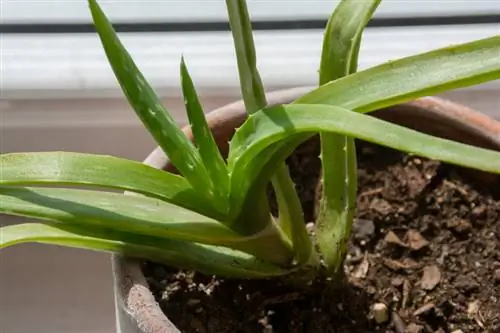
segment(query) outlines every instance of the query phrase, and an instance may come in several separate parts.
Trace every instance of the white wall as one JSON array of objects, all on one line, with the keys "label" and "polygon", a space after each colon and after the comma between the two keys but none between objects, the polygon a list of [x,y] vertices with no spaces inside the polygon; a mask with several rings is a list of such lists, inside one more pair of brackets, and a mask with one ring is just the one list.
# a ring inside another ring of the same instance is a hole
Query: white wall
[{"label": "white wall", "polygon": [[[227,16],[224,1],[214,0],[128,0],[124,1],[110,0],[100,0],[99,3],[111,19],[119,21],[190,21],[202,20],[206,21],[225,20]],[[453,0],[452,4],[447,0],[422,0],[418,1],[396,0],[384,0],[376,12],[375,17],[408,17],[423,16],[491,14],[500,13],[500,2],[492,0]],[[88,13],[86,1],[72,0],[56,0],[44,1],[22,0],[2,0],[3,20],[9,23],[32,21],[41,22],[90,22],[90,17]],[[322,19],[327,18],[329,14],[337,4],[339,0],[310,0],[306,1],[290,0],[247,0],[248,6],[253,19],[259,20],[286,19]]]}]

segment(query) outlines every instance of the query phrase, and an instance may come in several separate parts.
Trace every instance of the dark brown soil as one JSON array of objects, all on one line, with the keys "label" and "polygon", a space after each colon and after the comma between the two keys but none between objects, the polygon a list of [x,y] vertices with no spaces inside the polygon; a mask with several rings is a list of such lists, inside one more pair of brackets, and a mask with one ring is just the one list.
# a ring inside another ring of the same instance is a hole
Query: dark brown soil
[{"label": "dark brown soil", "polygon": [[[240,333],[285,333],[409,332],[500,332],[500,189],[486,186],[480,188],[461,174],[457,168],[420,158],[407,156],[391,150],[358,141],[359,190],[357,213],[350,250],[345,266],[349,282],[335,293],[327,291],[319,285],[307,294],[281,285],[279,281],[236,281],[219,280],[190,272],[180,272],[161,265],[146,263],[144,270],[157,299],[164,311],[183,332]],[[297,184],[308,220],[313,220],[316,181],[320,166],[318,146],[312,140],[299,148],[289,160],[293,177]],[[388,308],[388,321],[378,325],[373,318],[373,305],[381,303]]]}]

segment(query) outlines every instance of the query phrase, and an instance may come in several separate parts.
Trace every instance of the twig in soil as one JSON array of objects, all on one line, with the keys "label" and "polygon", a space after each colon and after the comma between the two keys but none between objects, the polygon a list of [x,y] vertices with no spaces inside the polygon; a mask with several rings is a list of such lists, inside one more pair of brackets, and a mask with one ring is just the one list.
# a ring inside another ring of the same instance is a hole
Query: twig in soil
[{"label": "twig in soil", "polygon": [[434,303],[427,303],[416,310],[414,311],[413,316],[417,317],[423,314],[427,313],[435,308],[435,307]]},{"label": "twig in soil", "polygon": [[468,195],[468,191],[462,187],[445,179],[444,181],[443,179],[443,184],[452,188],[458,191],[462,196],[467,197]]},{"label": "twig in soil", "polygon": [[405,333],[406,328],[404,322],[396,311],[393,311],[391,317],[391,321],[394,326],[396,333]]},{"label": "twig in soil", "polygon": [[378,188],[367,190],[359,194],[359,197],[369,196],[383,192],[384,187],[378,187]]},{"label": "twig in soil", "polygon": [[469,304],[468,307],[467,311],[470,318],[474,319],[478,325],[479,326],[483,329],[485,328],[485,323],[484,325],[485,320],[484,317],[481,312],[479,306],[479,301],[474,301]]},{"label": "twig in soil", "polygon": [[365,278],[369,270],[370,262],[369,264],[368,255],[366,251],[363,258],[363,260],[357,267],[352,274],[352,278],[353,277],[357,279],[361,279]]},{"label": "twig in soil", "polygon": [[405,278],[403,282],[402,295],[403,295],[401,305],[402,309],[405,309],[408,303],[409,296],[410,292],[411,286],[410,282],[406,279]]},{"label": "twig in soil", "polygon": [[296,292],[292,292],[283,295],[275,296],[277,297],[268,298],[261,303],[261,306],[264,307],[270,305],[272,305],[284,303],[295,301],[303,298],[304,296],[300,293]]}]

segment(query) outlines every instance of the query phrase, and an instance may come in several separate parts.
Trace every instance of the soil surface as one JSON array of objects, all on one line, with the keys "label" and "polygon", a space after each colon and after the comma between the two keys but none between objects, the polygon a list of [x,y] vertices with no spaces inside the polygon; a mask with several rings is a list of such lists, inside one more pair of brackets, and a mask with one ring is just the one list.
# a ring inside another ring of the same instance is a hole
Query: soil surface
[{"label": "soil surface", "polygon": [[[436,332],[485,332],[500,333],[500,187],[490,184],[479,188],[457,168],[417,157],[411,157],[389,149],[357,141],[359,187],[356,218],[349,254],[345,264],[348,282],[337,291],[328,292],[319,284],[306,293],[285,287],[278,281],[245,281],[223,280],[183,271],[178,271],[158,264],[144,263],[144,270],[157,300],[166,314],[184,333],[290,333],[309,332],[313,333],[382,332],[413,333]],[[301,146],[288,161],[292,175],[297,184],[308,221],[313,221],[317,179],[320,170],[319,149],[315,138]]]}]

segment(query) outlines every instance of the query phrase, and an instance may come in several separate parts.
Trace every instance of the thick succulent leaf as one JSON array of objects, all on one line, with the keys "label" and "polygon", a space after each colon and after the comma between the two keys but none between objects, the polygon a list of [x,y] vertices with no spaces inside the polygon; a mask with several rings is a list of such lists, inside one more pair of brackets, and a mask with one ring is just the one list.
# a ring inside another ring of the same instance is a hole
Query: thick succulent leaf
[{"label": "thick succulent leaf", "polygon": [[[299,264],[306,264],[315,266],[319,265],[319,259],[311,241],[310,237],[305,226],[301,204],[293,183],[283,178],[286,177],[290,180],[290,175],[285,163],[280,163],[277,167],[277,171],[275,175],[277,181],[284,185],[275,187],[276,198],[279,204],[279,215],[280,225],[286,235],[291,239],[295,252],[295,258]],[[285,223],[282,221],[289,221],[289,223]]]},{"label": "thick succulent leaf", "polygon": [[326,104],[339,106],[359,112],[368,112],[428,95],[432,95],[453,89],[465,87],[493,80],[500,79],[500,35],[467,43],[439,49],[425,53],[385,63],[328,83],[314,90],[295,101],[299,104]]},{"label": "thick succulent leaf", "polygon": [[213,198],[213,185],[199,153],[193,145],[184,134],[179,126],[162,104],[160,99],[148,83],[119,39],[109,21],[95,0],[89,0],[90,8],[94,23],[107,57],[115,75],[124,93],[133,109],[159,145],[166,153],[172,163],[193,187],[196,191],[200,191],[208,201]]},{"label": "thick succulent leaf", "polygon": [[26,223],[0,228],[0,249],[19,244],[32,242],[78,248],[97,251],[114,253],[161,263],[180,268],[192,269],[205,274],[214,274],[222,277],[239,278],[264,278],[288,274],[293,271],[262,262],[247,254],[221,247],[216,247],[194,243],[128,233],[103,228],[69,224],[62,224],[50,223],[46,224],[36,223]]},{"label": "thick succulent leaf", "polygon": [[[266,99],[264,89],[256,63],[256,57],[251,24],[245,0],[226,0],[226,5],[235,51],[238,70],[239,74],[240,88],[247,114],[252,113],[266,106]],[[260,200],[253,205],[251,209],[242,214],[242,218],[234,220],[233,228],[246,231],[258,230],[270,224],[270,209],[267,200]],[[230,192],[236,192],[238,187],[230,188]]]},{"label": "thick succulent leaf", "polygon": [[500,173],[500,153],[495,151],[475,147],[435,137],[425,134],[366,115],[353,112],[343,108],[325,105],[307,105],[291,104],[267,108],[249,117],[244,125],[237,130],[231,142],[231,149],[228,161],[229,166],[233,171],[231,181],[239,184],[242,195],[239,199],[233,196],[234,204],[238,205],[239,200],[245,201],[245,195],[256,181],[266,181],[260,178],[264,168],[274,169],[278,166],[263,163],[272,159],[274,164],[279,162],[269,154],[264,154],[269,152],[280,153],[270,149],[276,144],[283,145],[289,152],[292,148],[285,143],[293,143],[297,145],[304,140],[319,132],[330,132],[350,136],[409,153],[449,163],[494,173]]},{"label": "thick succulent leaf", "polygon": [[[226,0],[226,5],[235,48],[240,81],[240,87],[247,113],[251,114],[263,108],[267,105],[264,87],[257,66],[257,61],[250,18],[245,0]],[[285,235],[292,241],[297,257],[304,263],[303,259],[311,254],[313,246],[305,228],[302,209],[298,196],[285,164],[276,169],[277,173],[270,178],[276,192],[287,195],[277,195],[279,219],[279,226],[285,231]],[[243,205],[243,211],[237,211],[240,216],[247,217],[236,220],[247,225],[243,227],[248,228],[248,217],[253,219],[252,225],[258,228],[267,220],[260,218],[269,212],[268,203],[262,200],[260,205]],[[238,191],[239,185],[233,183],[232,192]],[[263,187],[261,192],[255,194],[255,196],[265,196]]]},{"label": "thick succulent leaf", "polygon": [[33,153],[13,153],[0,155],[0,164],[2,169],[0,175],[0,185],[18,186],[23,185],[48,185],[61,187],[71,185],[95,187],[106,189],[114,189],[134,192],[160,199],[214,218],[222,218],[222,214],[217,212],[208,201],[203,199],[194,191],[186,180],[180,176],[162,171],[138,162],[111,156],[66,152],[37,152]]},{"label": "thick succulent leaf", "polygon": [[[290,140],[278,142],[267,147],[257,154],[255,159],[246,171],[250,170],[250,167],[258,173],[258,177],[253,177],[254,181],[250,186],[245,194],[239,184],[241,174],[237,172],[239,176],[236,176],[234,171],[231,178],[231,184],[236,188],[238,185],[239,191],[232,191],[230,199],[231,205],[230,218],[237,219],[242,215],[244,216],[246,211],[250,210],[254,205],[254,198],[258,197],[260,193],[266,189],[270,179],[277,171],[267,167],[268,164],[277,166],[276,161],[284,161],[294,151],[296,147],[306,139],[314,135],[312,134],[301,134],[290,136]],[[240,202],[244,196],[247,200],[246,202]],[[288,231],[284,228],[284,232]],[[243,210],[241,206],[244,206]]]},{"label": "thick succulent leaf", "polygon": [[342,0],[335,9],[328,22],[324,35],[320,65],[320,86],[328,82],[342,77],[355,72],[357,65],[359,48],[363,30],[378,6],[382,0],[370,0],[366,1],[348,0]]},{"label": "thick succulent leaf", "polygon": [[[430,94],[500,78],[500,57],[496,56],[500,53],[500,36],[489,38],[425,53],[374,67],[331,82],[318,88],[293,102],[299,104],[329,104],[359,112],[369,112],[377,109],[411,100]],[[252,165],[245,171],[234,165],[245,149],[235,142],[231,142],[228,163],[229,172],[239,169],[238,175],[233,174],[231,178],[231,184],[241,184],[240,178],[257,179],[241,175],[259,174]],[[239,200],[247,194],[242,190],[232,198],[232,205],[236,211],[239,207]],[[294,138],[297,144],[306,140],[314,134],[308,133],[299,134]],[[261,152],[258,164],[262,165],[273,157]]]},{"label": "thick succulent leaf", "polygon": [[74,189],[0,187],[0,213],[16,215],[66,223],[102,227],[125,232],[196,242],[207,244],[224,246],[248,252],[273,262],[287,262],[290,258],[289,249],[280,247],[280,242],[269,242],[276,237],[272,230],[263,230],[258,234],[244,236],[235,232],[223,224],[217,221],[180,207],[152,198],[131,195]]},{"label": "thick succulent leaf", "polygon": [[228,170],[209,127],[201,104],[193,82],[183,58],[182,57],[180,69],[183,95],[189,121],[192,130],[194,142],[198,148],[200,155],[211,178],[213,184],[217,184],[214,188],[221,206],[227,209],[226,202],[229,190],[229,179]]},{"label": "thick succulent leaf", "polygon": [[0,187],[0,211],[5,213],[70,223],[84,223],[119,229],[125,231],[149,235],[153,234],[160,236],[206,243],[211,242],[220,243],[226,241],[237,241],[240,237],[225,226],[217,221],[175,205],[152,198],[147,197],[89,190],[52,188],[8,187]]},{"label": "thick succulent leaf", "polygon": [[267,105],[264,88],[262,82],[257,66],[257,61],[253,37],[251,22],[245,0],[226,0],[226,6],[228,14],[230,26],[233,38],[237,61],[240,80],[240,84],[243,100],[248,113],[253,113],[261,109]]},{"label": "thick succulent leaf", "polygon": [[[357,173],[356,152],[354,139],[334,133],[320,132],[323,192],[320,201],[320,208],[316,223],[315,233],[318,245],[323,256],[324,265],[331,271],[336,272],[341,267],[344,255],[345,255],[355,209],[357,186]],[[329,19],[324,36],[322,54],[320,66],[320,85],[354,73],[357,68],[358,56],[363,30],[378,6],[381,0],[358,1],[354,0],[342,0]]]}]

